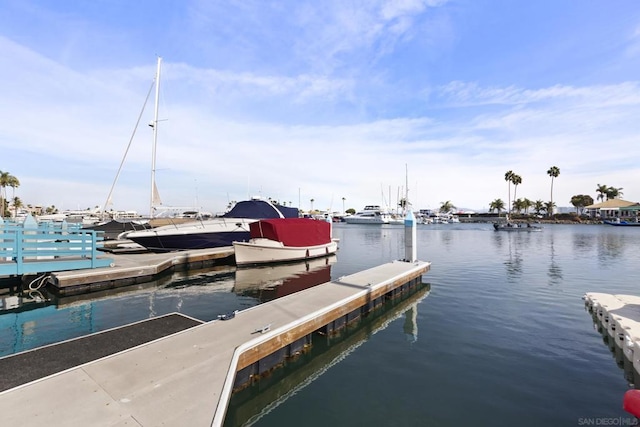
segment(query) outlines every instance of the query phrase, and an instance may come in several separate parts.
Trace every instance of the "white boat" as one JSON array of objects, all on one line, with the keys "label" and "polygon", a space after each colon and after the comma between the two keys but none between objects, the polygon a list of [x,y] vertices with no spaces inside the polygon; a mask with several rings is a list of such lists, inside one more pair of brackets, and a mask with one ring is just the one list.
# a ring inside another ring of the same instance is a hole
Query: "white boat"
[{"label": "white boat", "polygon": [[222,216],[206,220],[198,220],[182,223],[178,223],[144,230],[125,233],[118,237],[122,239],[129,239],[151,251],[162,252],[179,250],[213,248],[218,247],[231,246],[234,241],[250,240],[250,224],[261,219],[298,218],[298,209],[273,204],[269,201],[257,197],[250,200],[238,202],[230,211]]},{"label": "white boat", "polygon": [[331,237],[331,223],[326,221],[304,218],[284,218],[280,219],[270,219],[257,221],[249,225],[251,238],[248,242],[233,241],[236,262],[237,266],[285,262],[304,260],[326,256],[336,253],[338,240]]},{"label": "white boat", "polygon": [[359,211],[352,215],[346,216],[344,217],[344,221],[349,224],[388,224],[391,219],[391,215],[386,211],[381,209],[380,205],[367,205],[363,210]]},{"label": "white boat", "polygon": [[388,224],[404,224],[405,222],[405,216],[407,215],[395,214],[391,214],[390,217]]},{"label": "white boat", "polygon": [[449,224],[449,221],[447,217],[441,216],[434,216],[432,219],[432,223],[435,224]]}]

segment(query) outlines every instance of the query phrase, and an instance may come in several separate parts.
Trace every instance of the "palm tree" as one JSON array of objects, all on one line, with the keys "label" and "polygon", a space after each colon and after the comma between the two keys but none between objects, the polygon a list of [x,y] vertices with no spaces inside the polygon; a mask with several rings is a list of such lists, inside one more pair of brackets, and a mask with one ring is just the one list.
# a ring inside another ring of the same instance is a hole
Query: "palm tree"
[{"label": "palm tree", "polygon": [[551,194],[550,205],[552,208],[555,206],[553,202],[553,188],[554,178],[558,177],[560,173],[560,169],[556,166],[551,166],[547,172],[547,173],[551,178]]},{"label": "palm tree", "polygon": [[504,208],[504,202],[500,199],[495,199],[495,200],[491,202],[489,206],[489,210],[492,212],[496,210],[497,210],[499,215],[500,217],[500,213]]},{"label": "palm tree", "polygon": [[606,191],[607,200],[618,198],[622,196],[622,188],[609,187]]},{"label": "palm tree", "polygon": [[523,203],[523,207],[525,211],[525,215],[526,213],[528,216],[529,210],[533,205],[533,202],[527,198],[524,198]]},{"label": "palm tree", "polygon": [[443,203],[441,203],[441,206],[439,210],[442,213],[447,213],[451,211],[456,208],[451,202],[452,201],[447,201]]},{"label": "palm tree", "polygon": [[601,201],[602,202],[604,201],[605,197],[607,194],[609,188],[607,185],[603,185],[597,184],[597,187],[596,191],[598,194],[596,199]]},{"label": "palm tree", "polygon": [[533,207],[537,215],[540,215],[541,212],[545,210],[545,206],[543,201],[542,200],[538,200],[534,202]]},{"label": "palm tree", "polygon": [[544,208],[547,213],[547,217],[548,215],[549,217],[553,214],[555,206],[554,202],[550,201],[545,203],[544,204]]},{"label": "palm tree", "polygon": [[13,197],[12,202],[14,209],[14,219],[17,218],[18,210],[19,209],[23,207],[23,204],[20,198],[18,197]]},{"label": "palm tree", "polygon": [[6,187],[13,187],[14,189],[20,185],[19,180],[7,172],[0,171],[0,218],[3,218],[5,215],[6,193]]},{"label": "palm tree", "polygon": [[20,184],[19,179],[14,176],[10,176],[9,182],[7,186],[12,187],[12,197],[15,197],[15,189],[20,186]]},{"label": "palm tree", "polygon": [[515,210],[519,215],[524,208],[524,200],[522,199],[515,199],[513,203],[513,210]]},{"label": "palm tree", "polygon": [[522,178],[520,175],[514,174],[513,174],[511,178],[511,183],[515,184],[514,185],[514,201],[516,200],[516,196],[517,186],[522,183]]},{"label": "palm tree", "polygon": [[504,180],[508,182],[508,202],[507,206],[509,206],[509,208],[511,204],[510,193],[510,187],[514,174],[512,170],[510,170],[506,172],[504,178],[506,179]]}]

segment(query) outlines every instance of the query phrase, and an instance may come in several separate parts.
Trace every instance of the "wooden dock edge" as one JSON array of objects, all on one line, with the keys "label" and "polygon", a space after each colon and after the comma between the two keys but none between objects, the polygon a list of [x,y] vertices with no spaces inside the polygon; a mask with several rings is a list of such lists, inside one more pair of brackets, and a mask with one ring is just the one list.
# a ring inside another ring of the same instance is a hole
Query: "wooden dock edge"
[{"label": "wooden dock edge", "polygon": [[[315,312],[310,313],[296,321],[270,331],[238,346],[235,350],[228,368],[222,391],[211,423],[212,427],[219,427],[223,426],[227,408],[232,394],[237,371],[244,366],[248,366],[250,361],[258,360],[255,353],[264,353],[259,351],[263,347],[273,348],[274,344],[280,348],[318,329],[336,319],[347,314],[355,309],[355,305],[363,300],[374,300],[373,295],[381,296],[403,284],[419,277],[430,269],[431,263],[419,261],[412,263],[400,261],[393,262],[401,262],[409,267],[408,270],[375,285],[370,284],[363,290],[347,298]],[[338,279],[338,282],[342,282],[350,276]],[[284,339],[280,338],[284,335],[289,335]],[[295,330],[295,333],[289,333]]]}]

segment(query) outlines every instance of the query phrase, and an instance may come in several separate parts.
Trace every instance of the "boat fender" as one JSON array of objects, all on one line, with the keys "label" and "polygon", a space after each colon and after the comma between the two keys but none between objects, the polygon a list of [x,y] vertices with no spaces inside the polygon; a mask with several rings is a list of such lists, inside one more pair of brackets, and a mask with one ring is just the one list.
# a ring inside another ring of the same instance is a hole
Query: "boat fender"
[{"label": "boat fender", "polygon": [[233,319],[238,312],[240,312],[237,310],[233,310],[235,311],[226,314],[218,315],[218,319],[221,320],[228,320]]},{"label": "boat fender", "polygon": [[624,394],[623,403],[623,409],[628,412],[637,417],[640,417],[640,390],[634,389],[633,390],[629,390]]}]

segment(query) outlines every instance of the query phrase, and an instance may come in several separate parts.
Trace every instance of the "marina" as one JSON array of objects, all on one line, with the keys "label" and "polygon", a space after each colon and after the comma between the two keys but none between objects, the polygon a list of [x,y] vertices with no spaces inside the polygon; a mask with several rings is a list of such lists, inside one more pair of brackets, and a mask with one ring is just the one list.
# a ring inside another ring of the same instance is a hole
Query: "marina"
[{"label": "marina", "polygon": [[219,247],[179,252],[153,253],[138,249],[121,248],[120,245],[129,246],[131,242],[125,241],[110,241],[106,247],[100,231],[83,229],[76,225],[63,223],[55,224],[36,224],[32,217],[22,224],[0,224],[0,277],[12,277],[22,281],[22,286],[34,290],[50,285],[58,294],[67,295],[132,285],[149,281],[164,273],[168,273],[177,269],[198,268],[219,264],[229,264],[233,262],[233,247]]},{"label": "marina", "polygon": [[610,426],[640,425],[640,241],[639,144],[640,82],[638,70],[640,6],[629,0],[604,8],[600,2],[494,2],[406,0],[363,2],[276,1],[72,2],[33,0],[0,2],[3,90],[0,178],[0,427],[81,426],[309,427]]},{"label": "marina", "polygon": [[[594,425],[611,420],[631,423],[633,419],[622,407],[622,395],[640,382],[636,372],[626,370],[594,325],[582,299],[586,292],[635,295],[640,274],[637,263],[638,241],[634,229],[596,225],[545,224],[543,233],[495,233],[491,224],[432,224],[417,229],[417,255],[433,264],[423,281],[428,282],[428,298],[423,289],[361,320],[334,337],[314,336],[312,348],[259,381],[231,395],[225,426],[297,425],[302,421],[308,426],[380,424],[413,425],[460,425],[469,422],[470,413],[477,425]],[[317,276],[323,284],[404,257],[403,226],[385,225],[374,227],[334,223],[334,236],[340,239],[340,249],[333,259],[273,267],[235,269],[234,265],[175,271],[145,284],[62,297],[0,313],[0,354],[7,355],[175,313],[209,323],[221,314],[252,308],[311,285],[302,283]],[[271,322],[265,321],[250,325],[252,331]],[[202,394],[197,400],[202,405],[210,400]],[[230,324],[242,318],[238,316],[221,324]],[[387,405],[370,404],[382,401]]]},{"label": "marina", "polygon": [[[311,334],[319,329],[330,335],[382,304],[386,298],[392,298],[421,283],[421,276],[428,271],[430,263],[394,262],[355,274],[240,312],[230,321],[209,322],[96,361],[70,368],[62,372],[0,393],[0,412],[9,424],[35,425],[50,424],[64,420],[65,425],[111,425],[130,421],[142,425],[179,425],[187,419],[190,425],[223,425],[227,404],[233,390],[251,382],[254,376],[264,374],[283,362],[284,358],[293,356],[312,342]],[[12,416],[10,408],[25,404],[32,409],[27,417],[24,409]],[[194,397],[207,396],[207,404],[203,404]],[[77,402],[82,402],[83,411],[78,410]]]}]

